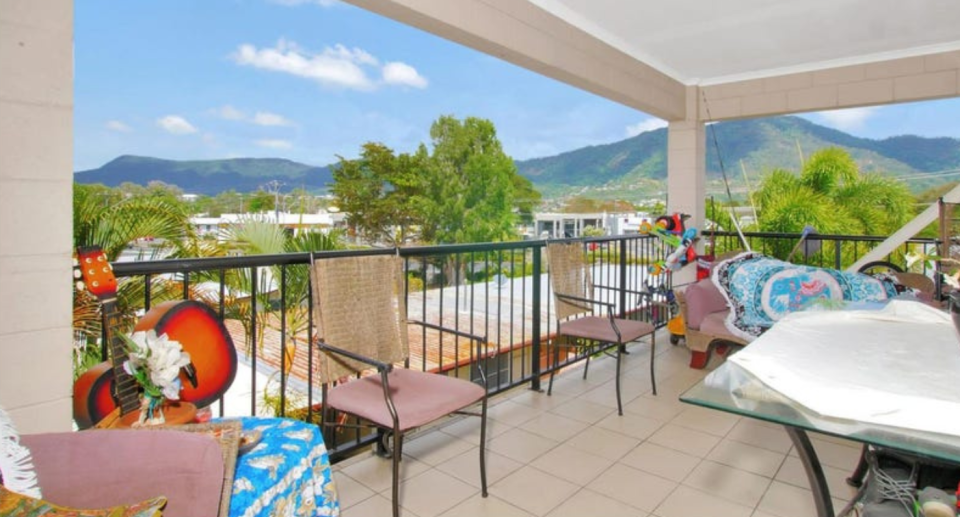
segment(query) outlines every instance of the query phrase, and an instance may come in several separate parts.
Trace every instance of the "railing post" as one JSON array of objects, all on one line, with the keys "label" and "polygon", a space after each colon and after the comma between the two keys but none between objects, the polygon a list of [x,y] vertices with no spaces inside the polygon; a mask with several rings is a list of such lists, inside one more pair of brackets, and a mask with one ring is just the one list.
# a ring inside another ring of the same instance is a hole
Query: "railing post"
[{"label": "railing post", "polygon": [[834,261],[835,259],[834,268],[837,269],[841,269],[842,255],[841,257],[842,243],[839,239],[834,241],[835,246],[834,255]]},{"label": "railing post", "polygon": [[624,318],[626,313],[627,273],[627,250],[626,239],[622,238],[619,241],[619,297],[618,301],[620,309],[619,314],[620,318]]},{"label": "railing post", "polygon": [[541,391],[540,382],[541,370],[540,366],[541,346],[541,284],[542,266],[541,253],[544,248],[539,246],[535,246],[531,248],[532,252],[532,292],[532,351],[531,366],[532,372],[531,389],[535,391]]}]

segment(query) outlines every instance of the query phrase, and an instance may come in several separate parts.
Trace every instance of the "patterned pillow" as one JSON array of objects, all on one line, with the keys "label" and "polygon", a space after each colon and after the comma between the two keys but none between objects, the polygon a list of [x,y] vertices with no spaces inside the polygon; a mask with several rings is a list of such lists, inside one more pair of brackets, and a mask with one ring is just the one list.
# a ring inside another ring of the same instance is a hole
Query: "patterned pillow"
[{"label": "patterned pillow", "polygon": [[0,485],[0,517],[161,517],[161,511],[166,503],[166,498],[161,496],[127,506],[119,506],[97,510],[84,510],[61,507],[48,502],[12,492]]}]

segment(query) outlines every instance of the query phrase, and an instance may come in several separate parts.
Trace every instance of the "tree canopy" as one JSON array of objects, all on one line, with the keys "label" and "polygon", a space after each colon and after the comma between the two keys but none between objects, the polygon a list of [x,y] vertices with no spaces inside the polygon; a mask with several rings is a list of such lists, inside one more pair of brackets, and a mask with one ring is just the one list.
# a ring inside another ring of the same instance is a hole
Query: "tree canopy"
[{"label": "tree canopy", "polygon": [[820,234],[861,235],[889,235],[895,232],[914,216],[914,199],[905,185],[887,176],[877,173],[862,174],[850,154],[841,148],[826,148],[815,153],[804,163],[799,175],[783,169],[774,169],[762,179],[759,189],[752,197],[759,211],[757,225],[762,232],[799,233],[807,226],[813,226]]},{"label": "tree canopy", "polygon": [[391,149],[379,143],[369,142],[363,145],[360,158],[348,161],[340,156],[340,165],[332,170],[334,181],[331,191],[339,203],[339,208],[345,212],[347,224],[370,240],[384,242],[391,246],[399,245],[408,237],[412,228],[418,221],[414,197],[419,189],[418,173],[425,168],[425,157],[418,153],[414,155],[395,155]]},{"label": "tree canopy", "polygon": [[442,116],[431,125],[431,151],[423,144],[412,154],[396,154],[383,144],[370,142],[363,145],[360,157],[354,160],[342,159],[333,171],[334,182],[332,191],[340,208],[348,214],[347,223],[370,241],[398,245],[415,237],[427,243],[461,243],[511,240],[517,237],[516,224],[520,216],[529,216],[540,201],[540,195],[529,180],[519,175],[512,159],[504,153],[492,121],[471,117],[461,120],[451,116]]}]

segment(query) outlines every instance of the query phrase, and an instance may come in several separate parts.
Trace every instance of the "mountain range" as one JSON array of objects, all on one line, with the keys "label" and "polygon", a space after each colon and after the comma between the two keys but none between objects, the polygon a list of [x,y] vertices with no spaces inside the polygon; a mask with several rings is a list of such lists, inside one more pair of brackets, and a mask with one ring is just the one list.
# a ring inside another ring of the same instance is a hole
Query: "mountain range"
[{"label": "mountain range", "polygon": [[114,188],[125,182],[145,185],[151,181],[158,181],[177,186],[187,193],[213,195],[232,189],[238,192],[251,192],[263,188],[271,181],[279,181],[282,192],[302,187],[310,191],[324,190],[333,181],[330,166],[318,167],[278,158],[247,158],[180,161],[138,156],[123,155],[96,169],[76,172],[74,178],[78,183],[100,183]]},{"label": "mountain range", "polygon": [[[753,182],[766,172],[776,168],[799,171],[802,158],[824,147],[835,146],[847,149],[865,172],[883,172],[906,179],[911,190],[919,191],[953,179],[928,173],[942,173],[960,169],[960,140],[946,137],[930,138],[908,135],[879,139],[861,138],[793,116],[723,122],[707,126],[707,172],[710,183],[719,184],[723,172],[734,185]],[[547,198],[576,193],[602,198],[617,197],[631,199],[664,191],[666,172],[667,128],[661,128],[609,144],[585,147],[553,156],[515,162],[521,175],[530,179]],[[102,183],[112,187],[129,181],[143,185],[155,180],[178,186],[186,192],[211,195],[231,189],[241,192],[253,191],[274,180],[281,182],[283,191],[301,187],[313,191],[324,189],[333,180],[329,166],[316,167],[283,159],[267,158],[249,158],[197,161],[178,161],[136,156],[122,156],[99,168],[75,173],[75,181],[82,183]]]}]

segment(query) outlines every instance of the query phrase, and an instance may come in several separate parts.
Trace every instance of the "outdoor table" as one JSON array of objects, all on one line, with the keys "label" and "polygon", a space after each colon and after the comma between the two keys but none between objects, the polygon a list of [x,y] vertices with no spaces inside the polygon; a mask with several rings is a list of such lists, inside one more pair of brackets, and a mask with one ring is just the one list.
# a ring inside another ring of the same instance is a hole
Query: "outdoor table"
[{"label": "outdoor table", "polygon": [[850,311],[845,313],[791,314],[682,395],[680,401],[783,425],[789,435],[804,466],[820,517],[835,516],[821,464],[806,432],[813,431],[871,445],[905,451],[926,458],[960,464],[960,421],[955,417],[960,406],[960,343],[947,315],[942,317],[931,309],[897,304],[882,311]]}]

